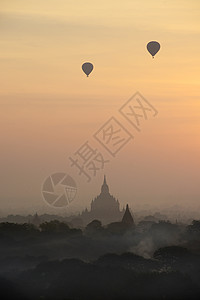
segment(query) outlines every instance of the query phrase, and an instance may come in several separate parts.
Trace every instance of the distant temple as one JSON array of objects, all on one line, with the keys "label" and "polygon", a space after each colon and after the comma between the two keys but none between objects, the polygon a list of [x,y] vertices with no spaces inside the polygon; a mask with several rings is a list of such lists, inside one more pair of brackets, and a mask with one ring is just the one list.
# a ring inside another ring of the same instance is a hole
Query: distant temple
[{"label": "distant temple", "polygon": [[130,211],[129,208],[128,203],[126,206],[126,209],[121,221],[119,222],[113,222],[109,224],[108,223],[107,229],[108,229],[110,233],[115,234],[121,234],[127,231],[127,230],[134,229],[135,227],[134,221]]},{"label": "distant temple", "polygon": [[37,227],[40,227],[38,226],[42,223],[40,219],[40,218],[37,213],[33,216],[31,223]]},{"label": "distant temple", "polygon": [[101,188],[101,192],[91,203],[91,208],[89,212],[86,208],[79,217],[83,220],[84,224],[87,224],[93,220],[96,219],[101,220],[102,224],[106,224],[117,221],[121,221],[123,216],[125,212],[125,210],[120,211],[120,208],[119,201],[117,200],[110,194],[108,185],[106,181],[106,176],[104,176],[104,180]]},{"label": "distant temple", "polygon": [[129,226],[130,226],[134,225],[134,221],[132,216],[130,212],[128,204],[126,206],[126,210],[124,214],[121,222]]}]

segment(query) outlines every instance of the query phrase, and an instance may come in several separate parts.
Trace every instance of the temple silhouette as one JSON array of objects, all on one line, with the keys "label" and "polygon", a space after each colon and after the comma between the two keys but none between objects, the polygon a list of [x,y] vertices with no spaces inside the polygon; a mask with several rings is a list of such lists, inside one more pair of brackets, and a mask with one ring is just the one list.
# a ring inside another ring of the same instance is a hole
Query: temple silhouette
[{"label": "temple silhouette", "polygon": [[134,221],[132,216],[130,212],[128,204],[126,205],[126,209],[121,222],[129,226],[130,224],[130,226],[134,225]]},{"label": "temple silhouette", "polygon": [[129,210],[128,205],[127,206],[125,211],[124,207],[121,211],[119,202],[114,196],[110,194],[108,185],[106,181],[106,177],[104,174],[104,178],[103,183],[101,187],[101,191],[99,195],[92,200],[90,211],[86,208],[79,216],[83,221],[84,224],[88,224],[90,222],[95,219],[99,220],[105,225],[112,222],[120,222],[122,221],[126,223],[130,223],[132,217],[132,221],[133,223],[133,219]]}]

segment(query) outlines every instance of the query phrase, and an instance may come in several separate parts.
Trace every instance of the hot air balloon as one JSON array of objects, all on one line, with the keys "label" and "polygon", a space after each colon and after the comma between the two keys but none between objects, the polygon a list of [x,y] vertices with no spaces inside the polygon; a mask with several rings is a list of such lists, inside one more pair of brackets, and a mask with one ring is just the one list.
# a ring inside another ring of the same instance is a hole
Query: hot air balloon
[{"label": "hot air balloon", "polygon": [[82,67],[83,72],[87,75],[87,78],[92,71],[93,69],[93,67],[92,63],[87,62],[83,64]]},{"label": "hot air balloon", "polygon": [[160,49],[160,45],[159,43],[155,41],[152,41],[147,44],[147,48],[148,52],[152,55],[153,59],[155,55]]}]

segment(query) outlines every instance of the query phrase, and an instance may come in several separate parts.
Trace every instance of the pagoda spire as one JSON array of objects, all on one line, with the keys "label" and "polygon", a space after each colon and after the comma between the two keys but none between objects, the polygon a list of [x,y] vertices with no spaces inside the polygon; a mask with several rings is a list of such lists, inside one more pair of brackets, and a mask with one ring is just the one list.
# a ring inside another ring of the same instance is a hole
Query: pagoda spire
[{"label": "pagoda spire", "polygon": [[109,194],[109,188],[106,181],[106,175],[104,175],[104,179],[101,189],[101,193],[107,194],[108,192]]},{"label": "pagoda spire", "polygon": [[124,215],[122,219],[122,223],[124,223],[128,225],[133,225],[134,223],[133,217],[132,216],[130,212],[128,204],[127,203],[126,208]]}]

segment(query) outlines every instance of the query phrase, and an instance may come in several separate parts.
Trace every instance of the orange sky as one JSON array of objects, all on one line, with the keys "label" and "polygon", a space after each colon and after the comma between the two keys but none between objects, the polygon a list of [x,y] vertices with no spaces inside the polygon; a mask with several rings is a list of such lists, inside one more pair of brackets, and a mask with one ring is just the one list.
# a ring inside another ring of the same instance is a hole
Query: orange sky
[{"label": "orange sky", "polygon": [[[124,121],[123,125],[136,137],[114,159],[110,156],[110,162],[105,169],[111,189],[111,193],[119,198],[120,203],[124,205],[128,202],[133,209],[136,204],[173,204],[198,203],[200,196],[199,182],[200,174],[200,100],[199,92],[200,83],[200,2],[196,0],[189,1],[131,0],[74,1],[58,0],[12,0],[1,1],[0,16],[0,122],[1,150],[0,162],[1,182],[0,197],[2,205],[0,210],[8,212],[38,210],[57,213],[61,210],[50,209],[42,199],[40,191],[43,180],[53,172],[62,171],[71,174],[78,184],[78,196],[64,211],[69,212],[81,210],[89,205],[92,197],[99,193],[103,171],[89,184],[70,166],[68,158],[87,140],[93,141],[92,135],[112,116],[118,117],[123,122],[117,110],[138,90],[158,111],[158,115],[145,123],[140,134]],[[162,47],[153,60],[145,47],[150,40],[158,40]],[[91,61],[94,65],[94,70],[88,79],[81,70],[81,64],[86,61]],[[96,147],[107,155],[103,148],[96,143]]]}]

